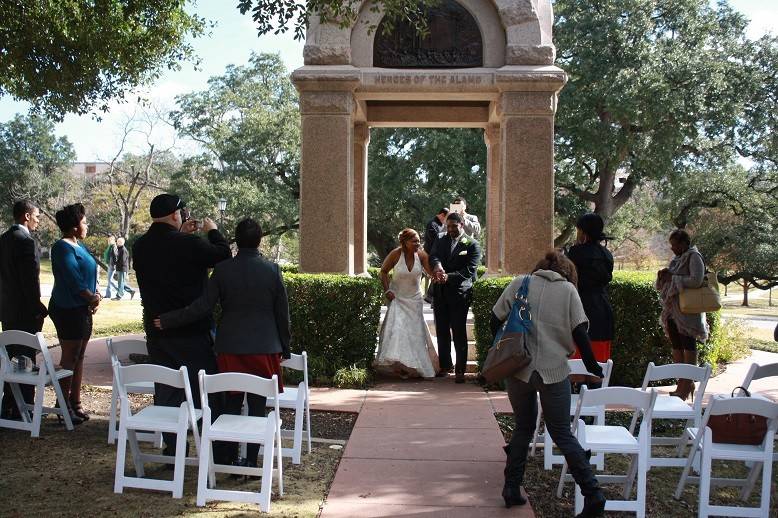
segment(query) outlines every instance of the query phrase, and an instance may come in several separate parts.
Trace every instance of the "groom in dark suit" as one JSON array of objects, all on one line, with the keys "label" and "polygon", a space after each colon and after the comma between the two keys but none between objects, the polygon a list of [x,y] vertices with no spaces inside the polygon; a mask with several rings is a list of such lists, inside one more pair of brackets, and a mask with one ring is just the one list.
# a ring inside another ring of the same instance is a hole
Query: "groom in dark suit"
[{"label": "groom in dark suit", "polygon": [[446,235],[435,242],[430,254],[430,264],[434,274],[434,313],[441,371],[440,375],[444,375],[452,370],[451,347],[452,332],[456,354],[456,383],[463,383],[467,359],[467,335],[466,326],[468,310],[472,300],[472,287],[477,277],[477,267],[480,263],[481,251],[479,243],[464,233],[462,216],[457,213],[449,213],[446,220]]},{"label": "groom in dark suit", "polygon": [[[39,247],[30,233],[38,228],[40,210],[28,200],[15,202],[13,209],[14,224],[0,236],[0,318],[3,330],[18,330],[36,334],[42,329],[43,321],[47,315],[47,308],[41,301],[39,277],[40,269]],[[2,412],[4,417],[19,418],[10,387],[6,386],[3,392]],[[9,345],[7,349],[9,356],[14,357],[23,355],[35,361],[35,350],[22,345]],[[34,389],[33,385],[19,385],[26,403],[33,403]]]}]

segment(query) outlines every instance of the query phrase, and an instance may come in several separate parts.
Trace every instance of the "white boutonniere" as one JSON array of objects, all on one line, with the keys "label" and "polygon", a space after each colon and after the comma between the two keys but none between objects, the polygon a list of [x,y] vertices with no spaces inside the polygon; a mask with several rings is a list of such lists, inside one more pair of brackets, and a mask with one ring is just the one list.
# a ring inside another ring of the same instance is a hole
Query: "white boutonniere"
[{"label": "white boutonniere", "polygon": [[461,251],[458,255],[463,256],[463,255],[467,255],[467,250],[465,250]]},{"label": "white boutonniere", "polygon": [[469,244],[469,241],[467,237],[463,237],[460,241],[461,244],[465,245],[465,246]]}]

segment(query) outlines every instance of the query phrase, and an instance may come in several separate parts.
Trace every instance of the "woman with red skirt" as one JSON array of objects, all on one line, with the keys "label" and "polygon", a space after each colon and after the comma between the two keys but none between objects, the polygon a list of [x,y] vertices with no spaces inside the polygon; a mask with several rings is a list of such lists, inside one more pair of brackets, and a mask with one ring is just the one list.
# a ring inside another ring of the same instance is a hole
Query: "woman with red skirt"
[{"label": "woman with red skirt", "polygon": [[[214,347],[220,372],[240,372],[267,378],[278,375],[279,392],[283,392],[281,360],[290,357],[290,327],[287,295],[279,266],[263,257],[259,250],[262,233],[260,225],[249,217],[237,224],[235,236],[239,251],[235,257],[217,264],[208,282],[205,293],[186,308],[165,313],[155,320],[155,325],[162,329],[179,327],[212,312],[218,301],[222,310]],[[259,444],[248,444],[246,459],[237,459],[237,443],[229,443],[230,447],[227,454],[235,458],[235,464],[256,467]],[[266,398],[248,393],[248,409],[251,416],[265,417]],[[240,415],[244,393],[226,393],[225,414]]]},{"label": "woman with red skirt", "polygon": [[[608,285],[612,279],[614,262],[611,252],[601,243],[607,239],[604,233],[604,221],[597,213],[588,213],[581,216],[576,223],[577,231],[576,244],[569,249],[567,254],[576,267],[578,275],[578,291],[589,322],[588,333],[595,358],[599,362],[606,362],[611,356],[611,344],[614,326],[613,313],[608,296]],[[590,379],[589,388],[598,388],[601,384]],[[576,351],[572,358],[580,358],[580,354]]]}]

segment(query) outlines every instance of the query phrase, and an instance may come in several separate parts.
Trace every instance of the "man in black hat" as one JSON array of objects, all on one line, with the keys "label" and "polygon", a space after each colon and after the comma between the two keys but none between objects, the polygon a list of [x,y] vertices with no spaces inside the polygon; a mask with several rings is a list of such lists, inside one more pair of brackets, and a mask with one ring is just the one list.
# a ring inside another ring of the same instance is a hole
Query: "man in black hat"
[{"label": "man in black hat", "polygon": [[[200,394],[197,374],[201,368],[210,374],[218,371],[210,332],[213,323],[210,315],[178,328],[161,330],[154,327],[153,318],[166,312],[186,307],[203,293],[208,277],[208,269],[231,256],[229,245],[212,220],[205,217],[202,230],[207,234],[207,240],[193,234],[197,229],[197,221],[190,219],[184,201],[176,195],[160,194],[151,201],[150,212],[153,222],[147,232],[136,241],[133,247],[134,266],[143,304],[143,318],[150,356],[153,363],[176,369],[187,366],[195,406],[200,407]],[[185,397],[182,390],[159,385],[155,389],[155,405],[179,406]],[[165,436],[165,455],[175,454],[175,439]]]}]

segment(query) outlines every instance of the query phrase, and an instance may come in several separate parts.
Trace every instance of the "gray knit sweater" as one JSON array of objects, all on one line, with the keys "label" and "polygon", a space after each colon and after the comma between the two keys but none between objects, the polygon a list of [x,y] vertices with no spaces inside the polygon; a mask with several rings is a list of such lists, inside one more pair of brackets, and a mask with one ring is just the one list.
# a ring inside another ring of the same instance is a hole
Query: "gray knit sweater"
[{"label": "gray knit sweater", "polygon": [[[571,331],[579,325],[588,321],[575,286],[558,273],[546,270],[538,270],[532,276],[529,284],[528,297],[532,319],[534,324],[527,341],[528,347],[532,355],[532,362],[514,376],[527,383],[533,371],[537,371],[546,385],[560,382],[567,378],[570,373],[567,359],[576,350]],[[509,315],[515,295],[525,276],[521,274],[508,285],[493,308],[494,315],[503,322]]]}]

